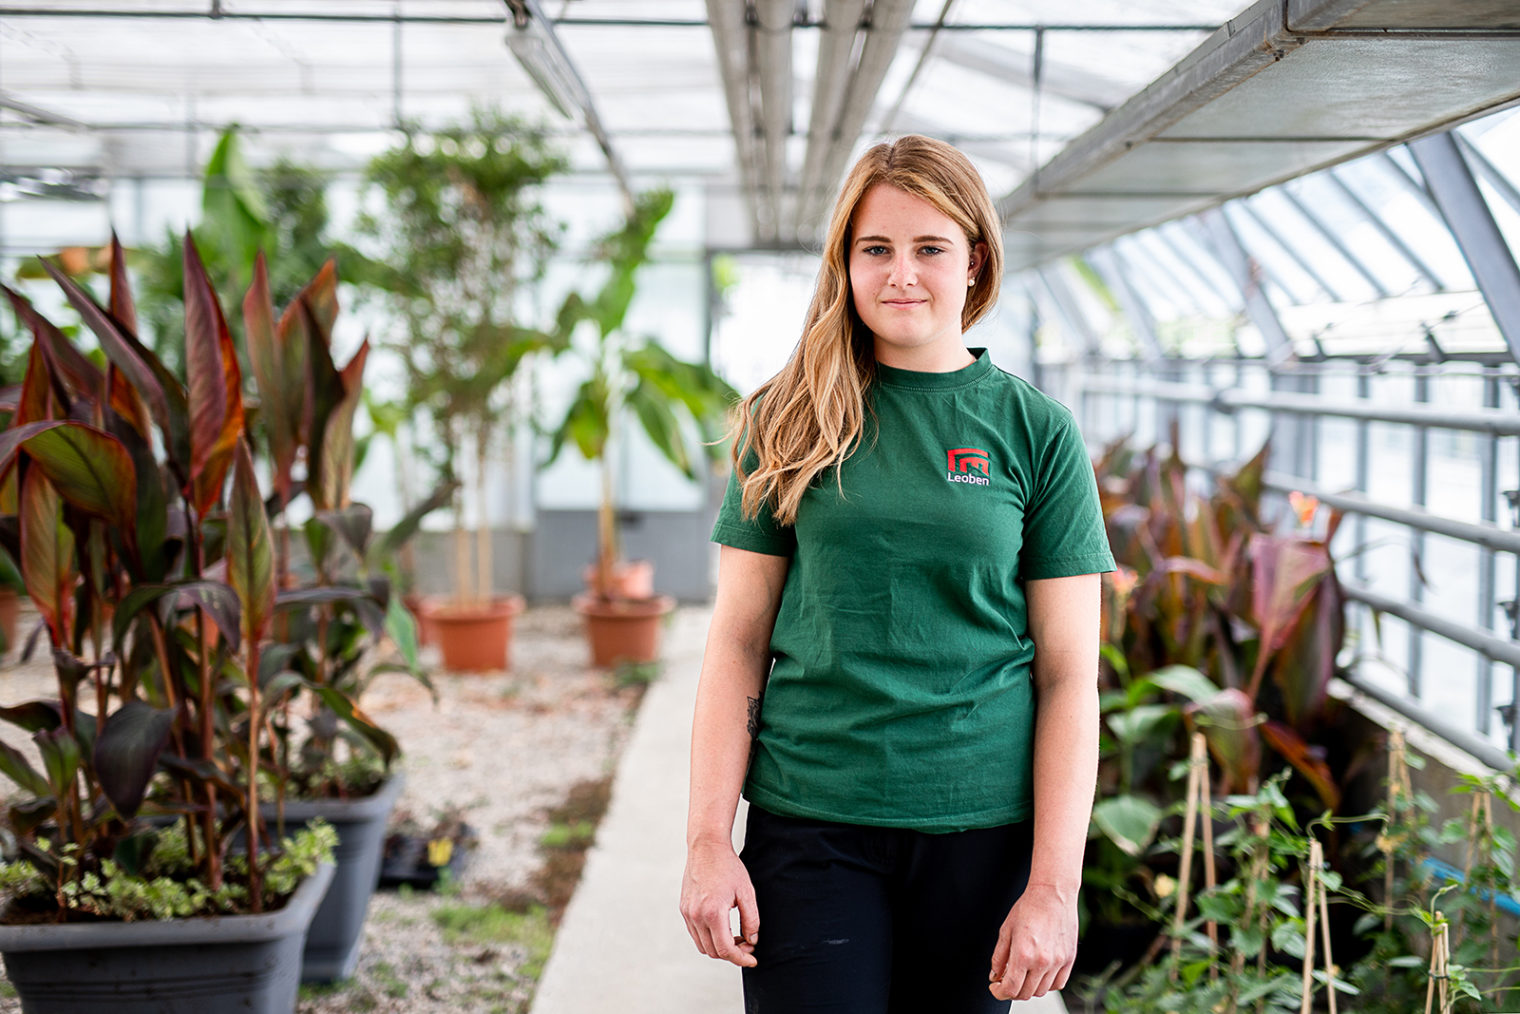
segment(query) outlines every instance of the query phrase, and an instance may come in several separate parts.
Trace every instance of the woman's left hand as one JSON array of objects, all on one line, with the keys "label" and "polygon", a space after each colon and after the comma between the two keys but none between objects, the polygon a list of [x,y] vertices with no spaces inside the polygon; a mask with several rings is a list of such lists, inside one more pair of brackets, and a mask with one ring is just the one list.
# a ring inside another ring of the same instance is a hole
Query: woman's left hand
[{"label": "woman's left hand", "polygon": [[1054,886],[1031,884],[1016,902],[1002,925],[992,957],[989,988],[993,996],[1001,1000],[1027,1000],[1064,987],[1070,975],[1076,952],[1078,924],[1075,890],[1065,891]]}]

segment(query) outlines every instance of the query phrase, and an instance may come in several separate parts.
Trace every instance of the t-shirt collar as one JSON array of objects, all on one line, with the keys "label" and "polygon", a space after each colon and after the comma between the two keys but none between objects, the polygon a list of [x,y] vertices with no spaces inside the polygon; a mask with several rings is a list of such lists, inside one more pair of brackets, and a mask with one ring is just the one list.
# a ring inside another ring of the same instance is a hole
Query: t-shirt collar
[{"label": "t-shirt collar", "polygon": [[986,348],[968,348],[975,358],[971,364],[956,370],[945,372],[927,372],[908,370],[876,363],[876,381],[886,387],[922,390],[948,390],[967,386],[976,382],[986,375],[993,367]]}]

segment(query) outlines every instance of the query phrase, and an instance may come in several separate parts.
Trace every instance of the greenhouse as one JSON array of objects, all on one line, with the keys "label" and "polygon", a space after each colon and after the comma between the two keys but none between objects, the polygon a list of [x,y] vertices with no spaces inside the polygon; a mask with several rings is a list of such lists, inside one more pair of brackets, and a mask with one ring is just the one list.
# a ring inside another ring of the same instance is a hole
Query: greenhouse
[{"label": "greenhouse", "polygon": [[1520,655],[1520,1],[1196,0],[34,0],[0,3],[0,284],[0,1011],[224,1012],[951,1011],[1508,1011],[1519,1009]]}]

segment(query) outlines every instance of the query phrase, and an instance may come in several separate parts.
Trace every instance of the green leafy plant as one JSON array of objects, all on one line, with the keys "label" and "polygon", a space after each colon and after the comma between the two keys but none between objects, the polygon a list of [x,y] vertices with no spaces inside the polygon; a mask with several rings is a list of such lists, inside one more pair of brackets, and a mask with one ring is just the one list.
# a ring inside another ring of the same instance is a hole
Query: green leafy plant
[{"label": "green leafy plant", "polygon": [[[267,716],[293,686],[260,680],[277,601],[270,531],[245,434],[241,371],[229,329],[192,239],[184,245],[184,384],[139,339],[122,249],[112,241],[109,302],[103,306],[51,262],[46,267],[99,343],[107,365],[101,369],[15,291],[4,292],[34,338],[12,425],[0,435],[0,472],[17,508],[0,523],[0,541],[20,563],[26,586],[47,627],[57,678],[57,697],[0,708],[0,717],[31,734],[41,769],[15,747],[0,748],[0,770],[24,791],[6,814],[20,854],[35,870],[55,918],[90,909],[118,868],[131,872],[140,813],[155,812],[182,821],[188,864],[209,896],[261,910],[269,901],[268,859],[260,817],[260,761],[268,749]],[[231,837],[240,831],[246,843],[245,859],[229,861]]]},{"label": "green leafy plant", "polygon": [[[1300,1009],[1306,926],[1300,887],[1294,881],[1309,856],[1309,842],[1281,788],[1285,775],[1267,780],[1254,795],[1228,797],[1209,816],[1221,818],[1229,829],[1216,843],[1235,873],[1212,889],[1196,895],[1196,908],[1187,914],[1175,946],[1166,959],[1137,966],[1099,991],[1103,1008],[1114,1014],[1161,1014],[1165,1012],[1227,1012],[1254,1010],[1261,1014],[1292,1014]],[[1217,925],[1218,945],[1204,931],[1206,922]],[[1334,986],[1349,995],[1357,991],[1339,980]],[[1174,906],[1181,892],[1170,895]]]},{"label": "green leafy plant", "polygon": [[[1516,935],[1514,915],[1500,908],[1501,897],[1512,907],[1517,843],[1513,833],[1486,813],[1495,802],[1515,813],[1520,807],[1511,796],[1517,772],[1507,774],[1461,775],[1452,792],[1485,804],[1473,807],[1468,816],[1436,822],[1437,802],[1424,792],[1394,792],[1392,804],[1373,824],[1377,834],[1363,836],[1362,865],[1369,871],[1367,890],[1381,892],[1384,873],[1392,866],[1392,894],[1376,902],[1361,898],[1366,911],[1354,928],[1369,943],[1368,952],[1347,971],[1347,978],[1359,988],[1358,1012],[1389,1014],[1410,1010],[1427,992],[1433,932],[1444,924],[1451,950],[1448,986],[1456,998],[1454,1010],[1492,1012],[1512,1010],[1520,993],[1520,939]],[[1456,850],[1464,856],[1463,868],[1441,862],[1435,855]],[[1410,754],[1411,766],[1423,766],[1420,759]]]},{"label": "green leafy plant", "polygon": [[598,553],[593,595],[604,600],[615,597],[613,570],[622,557],[615,518],[616,462],[615,445],[633,418],[661,454],[689,478],[697,478],[702,458],[721,459],[720,437],[726,411],[738,394],[707,366],[679,360],[652,337],[629,334],[623,324],[636,293],[636,273],[647,263],[654,234],[673,206],[674,195],[665,189],[641,193],[625,223],[600,241],[593,257],[610,268],[609,276],[594,297],[571,294],[559,312],[559,330],[568,331],[579,321],[588,320],[596,324],[596,340],[588,346],[572,346],[572,354],[581,360],[586,375],[553,433],[546,468],[569,442],[587,460],[600,464],[601,490],[598,514]]},{"label": "green leafy plant", "polygon": [[432,462],[445,483],[461,477],[457,456],[468,440],[474,457],[464,496],[477,507],[476,549],[472,560],[463,519],[463,502],[453,501],[456,539],[455,598],[459,604],[478,604],[492,598],[492,556],[485,500],[485,473],[493,451],[499,447],[510,454],[516,432],[526,416],[525,401],[513,380],[531,355],[563,346],[556,334],[527,326],[524,304],[556,244],[561,227],[540,204],[541,186],[568,164],[543,129],[513,117],[478,109],[468,123],[428,134],[409,133],[402,144],[372,160],[367,179],[385,196],[386,212],[363,218],[359,228],[384,247],[384,258],[407,283],[384,300],[401,329],[392,345],[405,364],[409,409],[424,412],[433,425]]},{"label": "green leafy plant", "polygon": [[1216,793],[1253,793],[1273,754],[1296,771],[1290,789],[1302,812],[1339,809],[1354,742],[1335,755],[1316,743],[1334,742],[1338,711],[1326,694],[1344,634],[1344,602],[1328,547],[1341,518],[1332,511],[1322,534],[1312,529],[1313,505],[1294,523],[1275,525],[1265,517],[1262,502],[1267,447],[1233,474],[1220,477],[1206,494],[1190,479],[1188,467],[1176,453],[1138,452],[1119,440],[1095,464],[1109,537],[1119,570],[1104,580],[1103,725],[1099,802],[1094,812],[1092,857],[1085,874],[1094,911],[1109,922],[1144,922],[1159,901],[1154,888],[1157,860],[1148,849],[1176,795],[1167,773],[1186,754],[1187,733],[1203,731],[1218,769]]},{"label": "green leafy plant", "polygon": [[[266,658],[262,680],[280,687],[293,686],[310,697],[304,734],[296,734],[288,695],[269,722],[274,735],[269,770],[294,794],[305,798],[367,794],[379,785],[400,753],[394,737],[366,716],[356,704],[371,678],[384,672],[402,671],[427,684],[420,662],[414,621],[391,591],[396,551],[416,532],[426,514],[444,504],[454,491],[451,484],[439,489],[380,538],[374,534],[372,508],[350,499],[355,460],[354,418],[363,393],[363,372],[370,349],[366,340],[341,369],[333,360],[331,334],[338,311],[336,264],[330,259],[277,318],[273,310],[265,261],[260,255],[244,305],[249,354],[264,409],[274,492],[269,509],[280,518],[297,495],[304,494],[314,512],[302,525],[306,561],[304,580],[299,582],[291,567],[288,524],[276,528],[275,577],[279,589],[276,645]],[[399,662],[379,661],[372,657],[385,637],[395,646]],[[348,759],[336,747],[342,741]]]}]

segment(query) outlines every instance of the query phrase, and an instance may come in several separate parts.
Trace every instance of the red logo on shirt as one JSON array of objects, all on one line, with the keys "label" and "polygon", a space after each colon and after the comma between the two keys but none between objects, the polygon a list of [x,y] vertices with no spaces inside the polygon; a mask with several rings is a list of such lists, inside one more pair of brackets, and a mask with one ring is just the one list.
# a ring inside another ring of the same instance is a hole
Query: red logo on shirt
[{"label": "red logo on shirt", "polygon": [[[990,484],[990,460],[987,452],[979,449],[964,447],[947,450],[947,481],[984,486]],[[968,474],[971,469],[979,471],[981,475]]]},{"label": "red logo on shirt", "polygon": [[947,470],[951,472],[967,473],[968,467],[977,469],[985,476],[990,476],[990,460],[987,452],[979,449],[971,448],[959,448],[947,450]]}]

